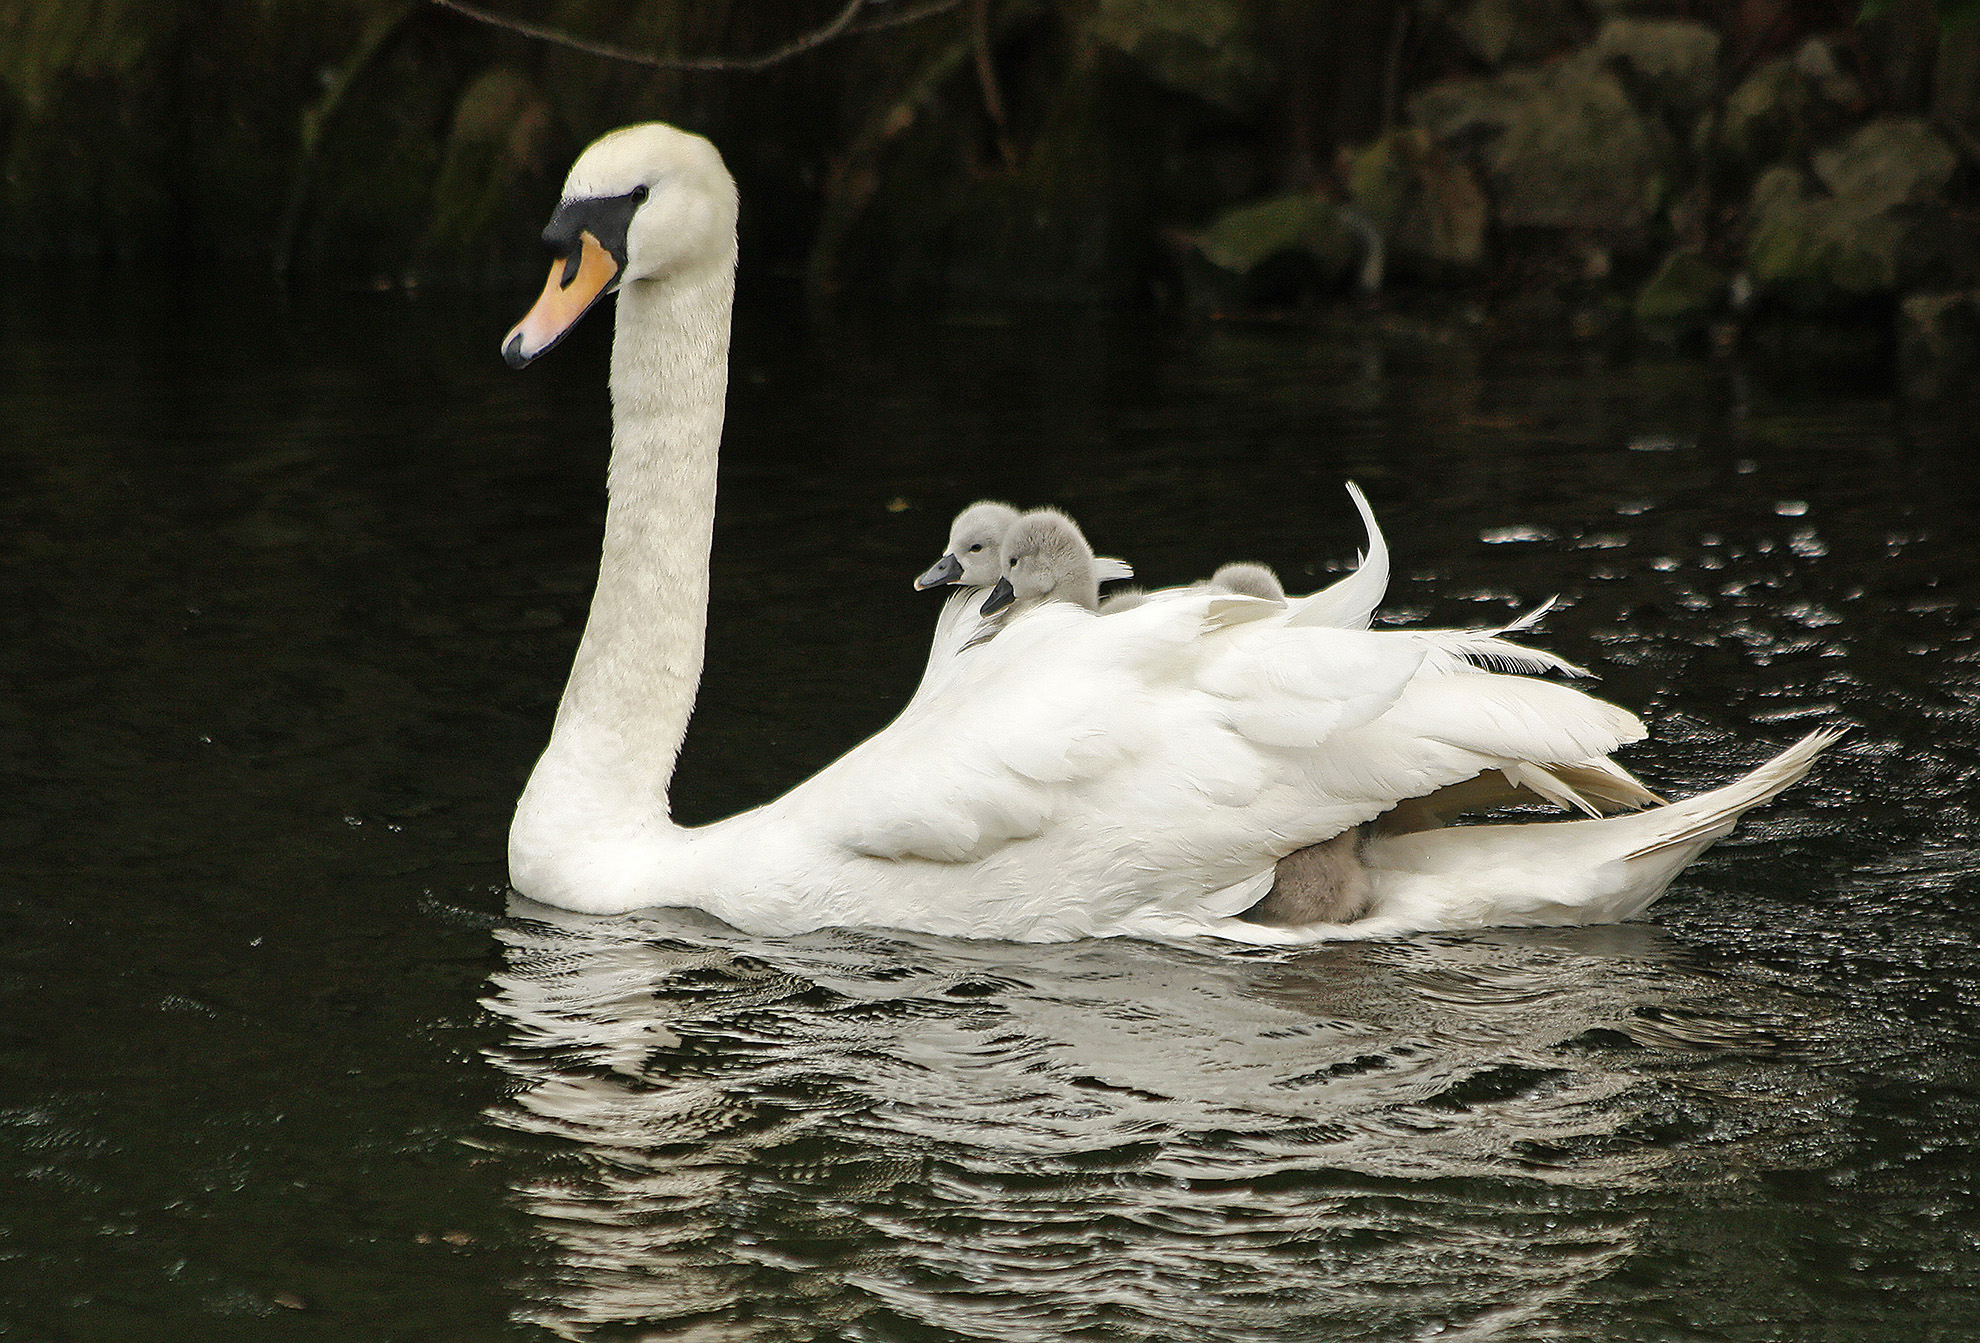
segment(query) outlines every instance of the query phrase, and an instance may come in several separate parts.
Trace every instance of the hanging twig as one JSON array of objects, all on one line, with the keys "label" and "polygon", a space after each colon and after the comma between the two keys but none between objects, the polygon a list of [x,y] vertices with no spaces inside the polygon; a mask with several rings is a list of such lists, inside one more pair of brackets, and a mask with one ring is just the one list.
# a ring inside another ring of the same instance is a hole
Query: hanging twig
[{"label": "hanging twig", "polygon": [[1980,140],[1955,117],[1948,115],[1932,117],[1932,122],[1953,144],[1955,150],[1973,166],[1980,167]]},{"label": "hanging twig", "polygon": [[899,11],[895,13],[866,19],[856,23],[848,30],[847,35],[856,35],[891,29],[958,8],[963,0],[930,0],[926,4]]},{"label": "hanging twig", "polygon": [[1380,121],[1381,129],[1385,133],[1394,127],[1401,99],[1402,66],[1410,25],[1410,4],[1398,3],[1385,57],[1381,96]]},{"label": "hanging twig", "polygon": [[301,123],[300,144],[274,246],[272,261],[276,277],[285,279],[290,269],[324,134],[331,128],[353,86],[421,8],[416,0],[409,2],[370,25],[332,81],[320,103],[304,112]]},{"label": "hanging twig", "polygon": [[1015,151],[1007,133],[1007,120],[990,40],[989,0],[971,0],[970,11],[971,42],[977,76],[985,110],[992,124],[1000,155],[1006,168],[1015,166]]},{"label": "hanging twig", "polygon": [[959,7],[963,0],[934,0],[913,9],[856,23],[857,17],[873,0],[851,0],[829,23],[766,53],[742,57],[669,58],[582,38],[556,29],[499,15],[458,0],[430,0],[434,4],[479,22],[599,57],[665,70],[750,72],[763,70],[842,36],[894,28]]},{"label": "hanging twig", "polygon": [[806,287],[815,300],[830,293],[839,250],[865,205],[880,185],[879,162],[888,142],[902,134],[917,121],[924,103],[969,60],[974,45],[966,35],[933,55],[901,95],[878,108],[848,145],[826,183],[820,220],[806,263]]}]

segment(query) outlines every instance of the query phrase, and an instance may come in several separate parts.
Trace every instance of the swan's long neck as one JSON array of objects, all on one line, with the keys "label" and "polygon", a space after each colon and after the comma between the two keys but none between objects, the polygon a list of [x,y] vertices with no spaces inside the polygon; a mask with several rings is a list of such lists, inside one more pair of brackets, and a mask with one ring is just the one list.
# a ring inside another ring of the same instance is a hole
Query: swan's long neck
[{"label": "swan's long neck", "polygon": [[619,293],[611,372],[613,439],[605,530],[597,587],[548,745],[519,803],[510,843],[512,881],[525,891],[598,877],[567,870],[586,848],[648,842],[670,828],[667,789],[692,710],[703,661],[718,452],[724,414],[733,268],[720,267],[695,275],[628,284]]}]

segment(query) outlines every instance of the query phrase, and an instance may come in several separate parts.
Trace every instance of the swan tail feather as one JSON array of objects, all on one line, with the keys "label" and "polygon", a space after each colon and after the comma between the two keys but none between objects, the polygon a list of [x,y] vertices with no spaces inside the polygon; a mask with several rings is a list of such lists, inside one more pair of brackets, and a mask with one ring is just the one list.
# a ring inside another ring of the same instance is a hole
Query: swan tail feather
[{"label": "swan tail feather", "polygon": [[1661,817],[1665,823],[1653,837],[1618,857],[1624,862],[1649,857],[1673,848],[1711,842],[1727,833],[1744,813],[1780,794],[1806,776],[1817,757],[1844,734],[1845,729],[1822,729],[1809,734],[1778,755],[1732,783],[1646,815]]},{"label": "swan tail feather", "polygon": [[1110,557],[1096,557],[1094,561],[1095,580],[1100,583],[1128,580],[1134,578],[1134,570],[1126,561]]}]

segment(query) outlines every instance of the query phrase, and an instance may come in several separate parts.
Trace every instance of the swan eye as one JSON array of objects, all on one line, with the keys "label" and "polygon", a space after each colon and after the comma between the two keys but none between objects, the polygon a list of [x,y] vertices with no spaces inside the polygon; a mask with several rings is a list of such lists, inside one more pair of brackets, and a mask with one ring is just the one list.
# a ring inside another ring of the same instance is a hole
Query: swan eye
[{"label": "swan eye", "polygon": [[631,198],[636,202],[644,202],[648,197],[650,193],[649,189],[646,185],[642,184],[635,187],[630,194]]},{"label": "swan eye", "polygon": [[973,554],[979,552],[983,549],[983,543],[978,543],[970,546],[968,552]]}]

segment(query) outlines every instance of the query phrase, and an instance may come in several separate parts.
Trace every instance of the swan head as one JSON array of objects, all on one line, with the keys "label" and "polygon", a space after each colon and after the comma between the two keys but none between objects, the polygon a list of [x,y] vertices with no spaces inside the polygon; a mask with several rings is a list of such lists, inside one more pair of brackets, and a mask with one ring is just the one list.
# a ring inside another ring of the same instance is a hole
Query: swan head
[{"label": "swan head", "polygon": [[1254,597],[1284,603],[1285,593],[1282,584],[1273,570],[1261,564],[1240,562],[1227,564],[1219,568],[1211,578],[1210,585],[1236,595]]},{"label": "swan head", "polygon": [[1020,515],[1005,536],[1000,558],[1000,576],[981,609],[986,616],[1018,602],[1028,606],[1047,600],[1070,601],[1094,611],[1098,603],[1094,553],[1085,537],[1069,517],[1049,508]]},{"label": "swan head", "polygon": [[984,587],[995,583],[1000,575],[1000,557],[1005,537],[1020,515],[1016,509],[1004,503],[986,500],[973,504],[959,513],[952,524],[946,552],[938,562],[914,581],[916,591],[946,584]]},{"label": "swan head", "polygon": [[542,236],[556,255],[541,297],[503,341],[504,358],[518,369],[555,346],[597,300],[625,285],[734,268],[738,192],[716,149],[706,139],[657,122],[619,128],[598,139],[581,154],[569,174],[560,202]]}]

